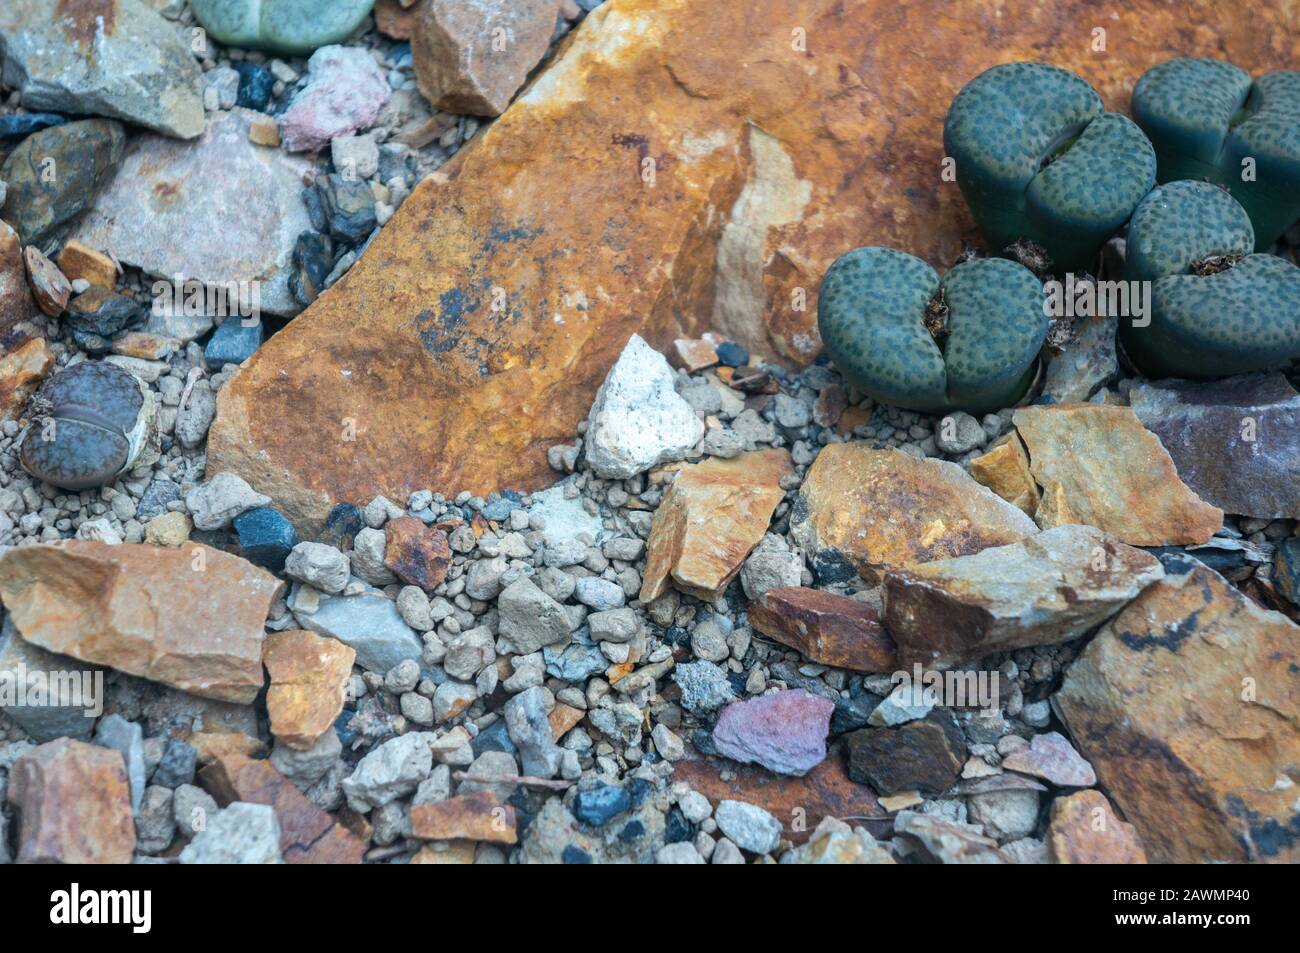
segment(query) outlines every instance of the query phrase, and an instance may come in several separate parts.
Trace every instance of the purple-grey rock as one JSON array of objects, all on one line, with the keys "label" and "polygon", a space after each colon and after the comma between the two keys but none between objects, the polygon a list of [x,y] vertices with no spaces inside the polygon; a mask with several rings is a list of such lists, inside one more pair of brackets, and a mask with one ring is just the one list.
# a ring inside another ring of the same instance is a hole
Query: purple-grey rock
[{"label": "purple-grey rock", "polygon": [[743,763],[757,763],[777,773],[801,777],[825,759],[829,722],[834,706],[830,700],[797,689],[733,703],[723,710],[713,730],[713,741],[718,754]]}]

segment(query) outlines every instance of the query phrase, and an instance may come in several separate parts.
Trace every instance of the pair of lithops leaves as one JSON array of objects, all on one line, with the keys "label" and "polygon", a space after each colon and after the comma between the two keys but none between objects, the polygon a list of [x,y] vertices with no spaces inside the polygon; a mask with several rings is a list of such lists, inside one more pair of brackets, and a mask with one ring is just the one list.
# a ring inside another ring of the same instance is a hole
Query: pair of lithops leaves
[{"label": "pair of lithops leaves", "polygon": [[1254,251],[1266,251],[1300,215],[1300,71],[1270,71],[1253,81],[1247,72],[1220,60],[1180,58],[1163,63],[1146,72],[1134,87],[1131,114],[1149,138],[1158,156],[1158,181],[1205,180],[1225,187],[1246,211],[1254,229]]},{"label": "pair of lithops leaves", "polygon": [[1128,359],[1141,371],[1151,377],[1213,378],[1268,369],[1300,356],[1300,269],[1285,259],[1267,254],[1251,254],[1259,244],[1248,211],[1224,189],[1203,181],[1182,180],[1156,187],[1139,205],[1132,217],[1126,243],[1126,277],[1131,281],[1151,282],[1150,315],[1127,318],[1121,325],[1121,341]]},{"label": "pair of lithops leaves", "polygon": [[1028,268],[1004,258],[974,259],[958,264],[941,278],[927,262],[892,248],[868,247],[848,251],[829,267],[819,291],[818,327],[827,351],[852,385],[879,402],[926,413],[943,413],[957,409],[980,413],[1015,405],[1032,386],[1048,326],[1042,282]]},{"label": "pair of lithops leaves", "polygon": [[954,160],[957,182],[973,215],[995,253],[1019,241],[1030,240],[1043,248],[1058,271],[1093,272],[1102,245],[1126,223],[1137,205],[1156,183],[1157,161],[1153,147],[1137,124],[1121,114],[1105,111],[1101,96],[1085,80],[1062,68],[1035,62],[1014,62],[996,66],[975,77],[954,97],[943,129],[946,154]]},{"label": "pair of lithops leaves", "polygon": [[36,478],[63,489],[82,490],[104,485],[157,453],[156,402],[147,387],[131,373],[112,363],[83,361],[48,378],[30,401],[27,413],[30,422],[19,438],[19,459],[24,469]]},{"label": "pair of lithops leaves", "polygon": [[360,26],[374,6],[374,0],[191,0],[191,6],[200,24],[222,44],[307,56],[321,46],[342,41]]}]

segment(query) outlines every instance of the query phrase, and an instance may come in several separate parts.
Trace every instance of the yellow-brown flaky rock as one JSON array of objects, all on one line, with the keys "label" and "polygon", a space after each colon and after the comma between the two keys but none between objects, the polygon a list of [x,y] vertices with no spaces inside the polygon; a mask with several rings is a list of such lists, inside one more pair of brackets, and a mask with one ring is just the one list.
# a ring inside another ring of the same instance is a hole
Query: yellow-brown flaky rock
[{"label": "yellow-brown flaky rock", "polygon": [[1116,817],[1109,802],[1101,792],[1089,788],[1053,801],[1046,841],[1050,859],[1057,864],[1147,864],[1147,857],[1134,827]]},{"label": "yellow-brown flaky rock", "polygon": [[1138,832],[1152,863],[1300,862],[1300,809],[1293,780],[1300,757],[1300,628],[1280,614],[1261,609],[1208,568],[1194,562],[1190,571],[1157,581],[1102,629],[1070,668],[1055,700],[1079,750],[1094,767],[1100,783]]},{"label": "yellow-brown flaky rock", "polygon": [[973,478],[1032,517],[1036,512],[1040,499],[1040,492],[1030,470],[1028,453],[1018,435],[1013,431],[1001,438],[984,454],[970,461],[969,472]]},{"label": "yellow-brown flaky rock", "polygon": [[0,357],[0,422],[18,419],[31,395],[53,366],[55,359],[53,352],[43,338],[35,338],[27,341]]},{"label": "yellow-brown flaky rock", "polygon": [[670,583],[680,590],[710,602],[720,596],[768,528],[773,511],[784,495],[779,481],[794,470],[790,454],[782,448],[741,454],[731,459],[715,458],[682,468],[655,513],[648,542],[647,560],[640,597],[646,603],[661,595]]},{"label": "yellow-brown flaky rock", "polygon": [[1101,529],[1133,546],[1187,545],[1204,543],[1222,526],[1223,511],[1203,501],[1179,479],[1174,463],[1158,438],[1144,427],[1130,407],[1084,403],[1024,407],[1015,411],[1013,420],[1030,456],[1030,470],[1043,491],[1034,517],[1043,529],[1070,524],[1088,524]]},{"label": "yellow-brown flaky rock", "polygon": [[1106,13],[1107,54],[1096,54],[1087,41],[1099,21],[1093,0],[1006,0],[992,8],[983,0],[712,0],[610,0],[591,13],[535,82],[474,142],[414,191],[348,276],[266,344],[222,393],[209,447],[211,471],[232,470],[275,499],[301,529],[314,529],[333,502],[405,497],[414,490],[536,489],[553,479],[544,451],[569,439],[632,331],[660,349],[711,327],[757,354],[806,363],[817,353],[816,294],[824,270],[843,251],[866,242],[906,249],[944,268],[976,234],[956,184],[943,179],[942,126],[951,98],[969,79],[998,62],[1033,59],[1076,70],[1099,88],[1110,108],[1125,109],[1138,76],[1170,56],[1210,55],[1229,60],[1256,75],[1300,60],[1300,31],[1294,6],[1281,0],[1253,4],[1249,18],[1214,0],[1131,0]]},{"label": "yellow-brown flaky rock", "polygon": [[493,791],[482,790],[432,803],[416,805],[410,809],[411,835],[416,838],[434,840],[464,840],[511,844],[517,841],[516,815],[513,807],[500,801]]},{"label": "yellow-brown flaky rock", "polygon": [[1038,527],[1024,513],[972,479],[962,468],[946,461],[918,459],[895,449],[874,449],[864,442],[851,442],[823,447],[807,475],[792,509],[791,533],[810,559],[821,584],[850,581],[857,576],[874,585],[887,570],[977,553],[987,548],[1015,543],[1038,532]]},{"label": "yellow-brown flaky rock", "polygon": [[13,763],[8,781],[7,798],[18,814],[18,863],[107,864],[129,864],[135,844],[135,828],[125,763],[119,752],[63,737],[28,751]]},{"label": "yellow-brown flaky rock", "polygon": [[291,748],[304,750],[312,747],[326,731],[330,731],[345,702],[346,686],[355,658],[355,651],[340,641],[303,630],[289,630],[268,635],[263,645],[263,661],[270,678],[266,700],[272,734]]},{"label": "yellow-brown flaky rock", "polygon": [[86,539],[10,549],[0,559],[0,596],[24,639],[48,650],[157,681],[200,696],[245,704],[252,702],[263,685],[262,645],[266,615],[284,585],[276,577],[239,557],[196,544],[177,549],[141,544],[111,545]]}]

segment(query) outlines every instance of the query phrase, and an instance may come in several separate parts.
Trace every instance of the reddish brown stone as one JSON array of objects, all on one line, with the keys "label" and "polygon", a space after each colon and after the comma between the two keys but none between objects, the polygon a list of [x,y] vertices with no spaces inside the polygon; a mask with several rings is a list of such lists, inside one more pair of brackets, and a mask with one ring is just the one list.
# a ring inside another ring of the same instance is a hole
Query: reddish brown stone
[{"label": "reddish brown stone", "polygon": [[749,622],[756,630],[797,650],[807,658],[822,664],[865,672],[893,672],[897,667],[897,648],[883,627],[875,610],[859,601],[819,590],[797,587],[770,589],[749,607]]},{"label": "reddish brown stone", "polygon": [[782,823],[783,837],[797,844],[805,843],[824,817],[853,818],[853,824],[864,824],[875,834],[888,827],[874,819],[885,821],[889,816],[872,790],[849,779],[842,758],[828,758],[801,777],[777,775],[761,767],[711,759],[680,760],[674,767],[673,780],[685,782],[715,805],[722,800],[740,800],[765,808]]},{"label": "reddish brown stone", "polygon": [[436,589],[445,579],[451,562],[451,553],[447,534],[442,530],[429,527],[417,517],[407,516],[388,521],[385,528],[386,538],[385,565],[404,582],[428,590]]},{"label": "reddish brown stone", "polygon": [[125,762],[118,751],[62,738],[26,752],[13,763],[8,782],[7,799],[18,813],[18,859],[19,863],[105,864],[129,864],[135,845],[135,828]]},{"label": "reddish brown stone", "polygon": [[1046,841],[1050,859],[1058,864],[1147,864],[1147,857],[1134,827],[1118,818],[1114,813],[1109,802],[1101,792],[1089,789],[1053,801]]},{"label": "reddish brown stone", "polygon": [[281,850],[286,863],[319,864],[360,864],[367,846],[366,841],[344,827],[334,817],[311,802],[267,761],[251,759],[235,754],[217,757],[199,772],[200,783],[222,807],[235,801],[269,805],[275,811],[281,832]]},{"label": "reddish brown stone", "polygon": [[376,0],[373,13],[377,30],[384,35],[397,40],[409,40],[414,35],[422,8],[420,3],[405,5],[395,0]]},{"label": "reddish brown stone", "polygon": [[[632,332],[661,349],[711,327],[756,355],[806,363],[819,353],[816,290],[829,263],[863,241],[905,249],[943,269],[977,236],[957,183],[943,180],[943,122],[954,94],[977,74],[1001,61],[1042,60],[1077,72],[1098,87],[1109,109],[1125,109],[1140,74],[1172,56],[1215,56],[1256,75],[1300,61],[1300,37],[1290,0],[1261,0],[1248,15],[1214,0],[1127,0],[1099,17],[1096,0],[920,0],[766,0],[621,0],[594,9],[512,107],[411,195],[343,281],[268,341],[221,394],[209,445],[209,469],[234,471],[275,500],[301,529],[316,529],[334,502],[405,497],[415,490],[534,490],[553,482],[545,450],[568,439]],[[1096,53],[1087,40],[1103,18],[1109,52]]]},{"label": "reddish brown stone", "polygon": [[71,283],[58,268],[35,245],[29,245],[24,250],[24,260],[27,270],[28,280],[33,296],[41,310],[48,316],[57,317],[62,313],[67,304],[72,292]]},{"label": "reddish brown stone", "polygon": [[31,293],[26,277],[21,243],[17,234],[7,223],[0,221],[0,343],[4,340],[14,326],[22,322],[32,321],[40,317],[40,311]]},{"label": "reddish brown stone", "polygon": [[228,756],[239,756],[247,758],[264,758],[268,752],[265,744],[258,739],[250,737],[237,731],[198,731],[190,734],[187,740],[196,749],[198,764],[203,765]]},{"label": "reddish brown stone", "polygon": [[515,808],[501,802],[493,792],[484,790],[434,803],[413,806],[410,811],[412,835],[417,838],[431,840],[464,840],[511,844],[517,841]]},{"label": "reddish brown stone", "polygon": [[67,541],[10,549],[0,559],[0,596],[24,639],[48,650],[136,675],[208,698],[250,704],[263,686],[262,649],[265,617],[284,585],[279,579],[241,558],[196,543],[175,549],[144,544],[109,544],[86,540]]},{"label": "reddish brown stone", "polygon": [[290,747],[302,750],[312,747],[333,725],[342,710],[346,696],[346,687],[355,659],[355,650],[339,641],[302,630],[290,630],[268,635],[263,646],[263,661],[270,678],[266,701],[272,733]]},{"label": "reddish brown stone", "polygon": [[25,342],[0,358],[0,422],[19,419],[29,398],[54,365],[55,356],[43,338],[35,338]]},{"label": "reddish brown stone", "polygon": [[548,719],[552,733],[553,739],[557,741],[580,722],[586,715],[585,711],[563,703],[557,703],[548,715]]}]

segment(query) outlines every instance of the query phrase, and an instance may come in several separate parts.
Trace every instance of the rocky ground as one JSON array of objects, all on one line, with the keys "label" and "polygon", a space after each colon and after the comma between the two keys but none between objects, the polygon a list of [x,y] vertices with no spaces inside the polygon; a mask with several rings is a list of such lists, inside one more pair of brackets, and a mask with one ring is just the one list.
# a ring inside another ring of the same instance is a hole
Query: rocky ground
[{"label": "rocky ground", "polygon": [[[16,80],[0,113],[4,222],[0,227],[0,538],[1,690],[25,672],[89,671],[104,676],[103,713],[88,718],[63,685],[24,705],[0,695],[0,862],[667,863],[1056,863],[1295,860],[1300,708],[1294,673],[1300,600],[1295,368],[1212,386],[1141,380],[1124,369],[1110,319],[1080,321],[1022,408],[935,418],[872,404],[822,358],[799,371],[715,333],[679,337],[663,351],[620,333],[614,363],[575,433],[545,450],[554,485],[531,493],[430,488],[333,504],[321,528],[299,518],[299,498],[208,464],[208,432],[237,367],[350,270],[409,196],[472,138],[503,110],[524,78],[469,77],[439,110],[418,84],[411,3],[379,2],[372,20],[307,60],[208,43],[193,56],[198,100],[79,90],[70,68],[36,104]],[[156,404],[157,438],[118,479],[82,492],[59,490],[25,470],[17,447],[40,382],[87,360],[114,363],[141,380]],[[260,322],[155,307],[160,276],[246,284],[260,294]],[[894,676],[918,665],[970,674],[973,698],[915,696]],[[7,57],[24,62],[18,35],[49,28],[47,4],[22,0],[0,18]],[[195,16],[185,1],[151,0],[151,28],[190,40]],[[597,5],[554,3],[533,64]],[[162,35],[127,67],[177,83]],[[78,170],[43,199],[38,157]],[[1276,252],[1297,256],[1296,229]]]}]

